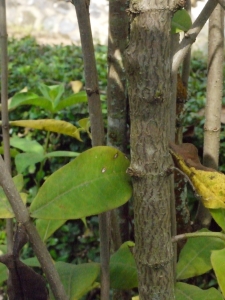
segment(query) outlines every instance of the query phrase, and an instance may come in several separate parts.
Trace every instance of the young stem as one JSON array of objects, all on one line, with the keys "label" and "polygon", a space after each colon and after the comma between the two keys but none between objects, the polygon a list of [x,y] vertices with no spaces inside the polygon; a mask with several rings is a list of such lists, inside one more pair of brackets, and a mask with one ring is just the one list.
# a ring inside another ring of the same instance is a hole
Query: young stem
[{"label": "young stem", "polygon": [[[89,14],[89,0],[73,0],[76,11],[78,22],[84,61],[84,67],[86,87],[86,91],[88,99],[88,103],[91,127],[92,141],[92,146],[104,145],[105,141],[104,129],[100,97],[99,93],[98,80],[92,35]],[[99,215],[99,225],[100,245],[101,253],[100,251],[101,269],[101,300],[105,300],[109,299],[109,252],[109,213],[106,212]]]},{"label": "young stem", "polygon": [[218,232],[195,232],[193,233],[186,233],[174,236],[173,238],[172,236],[172,242],[175,243],[176,243],[181,240],[189,238],[204,237],[212,237],[222,239],[224,242],[225,240],[225,234]]}]

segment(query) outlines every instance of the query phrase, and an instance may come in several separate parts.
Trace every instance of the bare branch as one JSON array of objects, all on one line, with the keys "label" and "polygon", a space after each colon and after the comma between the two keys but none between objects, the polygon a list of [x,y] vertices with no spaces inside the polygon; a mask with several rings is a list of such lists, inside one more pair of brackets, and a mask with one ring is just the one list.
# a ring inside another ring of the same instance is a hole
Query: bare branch
[{"label": "bare branch", "polygon": [[218,3],[217,0],[209,0],[193,24],[191,28],[185,35],[185,36],[181,42],[178,50],[176,54],[174,55],[172,67],[172,73],[176,73],[178,69],[189,50],[191,46],[195,41],[197,36],[200,32],[203,27]]},{"label": "bare branch", "polygon": [[[88,98],[88,103],[91,127],[92,139],[92,146],[97,146],[105,144],[104,128],[102,114],[100,97],[99,95],[98,80],[94,50],[93,41],[90,22],[89,13],[89,1],[85,0],[73,0],[76,11],[81,41],[84,60],[84,66],[86,86],[86,90]],[[109,251],[109,212],[99,214],[99,224],[100,246],[101,274],[101,299],[105,300],[109,299],[109,260],[110,256]]]}]

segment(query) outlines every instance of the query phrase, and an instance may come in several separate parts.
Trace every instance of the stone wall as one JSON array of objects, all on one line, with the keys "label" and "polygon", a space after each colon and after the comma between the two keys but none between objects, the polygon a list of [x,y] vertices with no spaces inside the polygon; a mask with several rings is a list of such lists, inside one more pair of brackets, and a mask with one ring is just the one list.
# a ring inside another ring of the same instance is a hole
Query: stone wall
[{"label": "stone wall", "polygon": [[[9,36],[20,37],[29,34],[37,37],[40,42],[49,43],[63,43],[67,44],[74,43],[78,44],[80,40],[76,15],[74,6],[70,2],[53,0],[6,0],[7,10],[7,14],[8,32]],[[94,40],[102,44],[107,44],[108,24],[107,26],[108,18],[108,0],[91,0],[90,10],[91,22]]]},{"label": "stone wall", "polygon": [[[57,44],[61,43],[66,44],[70,44],[72,43],[79,44],[80,40],[75,10],[74,6],[69,2],[65,0],[6,0],[7,8],[8,32],[10,36],[20,37],[29,34],[35,36],[40,43]],[[90,9],[90,16],[94,41],[103,44],[107,44],[108,26],[108,0],[91,0]],[[194,46],[194,50],[199,49],[207,52],[207,27],[205,25]],[[192,11],[193,19],[195,19],[205,4],[205,0],[203,1],[197,1],[196,7],[194,7]]]}]

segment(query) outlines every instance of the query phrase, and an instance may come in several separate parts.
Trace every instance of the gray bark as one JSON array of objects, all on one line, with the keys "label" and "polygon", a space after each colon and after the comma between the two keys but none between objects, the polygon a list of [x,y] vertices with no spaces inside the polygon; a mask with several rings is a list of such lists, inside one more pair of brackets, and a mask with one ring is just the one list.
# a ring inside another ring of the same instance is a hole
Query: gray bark
[{"label": "gray bark", "polygon": [[139,290],[140,300],[174,299],[173,283],[173,251],[171,241],[170,196],[170,178],[166,172],[171,164],[168,152],[168,143],[170,132],[170,113],[171,65],[170,40],[171,12],[172,8],[170,3],[157,1],[152,2],[144,0],[138,1],[132,0],[130,7],[130,12],[132,17],[130,37],[130,42],[127,52],[127,68],[129,84],[130,117],[131,123],[131,164],[128,170],[133,179],[135,230],[135,258],[138,270]]}]

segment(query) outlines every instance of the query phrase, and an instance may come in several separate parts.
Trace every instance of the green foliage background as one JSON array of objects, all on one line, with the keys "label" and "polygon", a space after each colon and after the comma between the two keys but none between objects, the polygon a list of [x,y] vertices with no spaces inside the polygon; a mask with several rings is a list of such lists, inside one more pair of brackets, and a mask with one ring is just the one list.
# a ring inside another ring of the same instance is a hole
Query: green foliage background
[{"label": "green foliage background", "polygon": [[[83,61],[81,48],[73,45],[69,46],[65,46],[59,45],[55,46],[43,45],[38,45],[34,38],[28,37],[19,40],[13,39],[9,41],[9,97],[11,97],[25,87],[37,93],[39,84],[53,85],[64,83],[66,91],[64,96],[69,96],[72,92],[69,82],[75,80],[80,80],[84,85],[84,78]],[[51,237],[47,241],[49,251],[55,261],[59,261],[77,263],[92,262],[99,262],[99,247],[98,224],[97,217],[94,216],[87,219],[88,228],[81,220],[68,221]],[[200,150],[200,156],[203,143],[203,115],[202,110],[205,104],[206,90],[207,62],[204,56],[200,53],[195,53],[192,60],[191,69],[191,73],[188,90],[188,100],[183,122],[184,128],[192,126],[192,133],[186,136],[186,141],[195,144]],[[103,114],[106,122],[106,114],[107,110],[106,103],[107,73],[107,48],[104,46],[96,45],[95,49]],[[83,144],[67,136],[59,136],[56,134],[50,134],[50,151],[63,150],[68,150],[78,152],[82,152],[92,146],[87,135],[82,136]],[[40,108],[28,106],[22,106],[10,113],[10,120],[37,119],[42,119],[47,117],[46,112]],[[88,116],[87,104],[79,104],[59,112],[56,118],[67,121],[75,125],[77,121]],[[51,161],[46,163],[43,169],[42,177],[44,178],[69,161],[69,158],[52,158]],[[29,168],[25,174],[26,189],[31,196],[36,194],[36,176],[35,169]],[[224,124],[222,124],[220,162],[220,170],[225,172],[225,145]],[[31,139],[34,139],[43,145],[45,137],[45,133],[41,131],[29,131],[28,134]],[[5,245],[4,221],[0,221],[1,226],[3,230],[0,231],[0,245]],[[24,259],[33,255],[32,250],[28,245],[23,250],[22,256]],[[24,134],[24,129],[12,128],[10,134]],[[223,103],[225,106],[225,94],[223,97]]]}]

